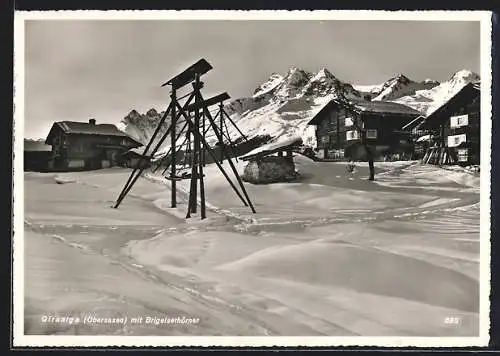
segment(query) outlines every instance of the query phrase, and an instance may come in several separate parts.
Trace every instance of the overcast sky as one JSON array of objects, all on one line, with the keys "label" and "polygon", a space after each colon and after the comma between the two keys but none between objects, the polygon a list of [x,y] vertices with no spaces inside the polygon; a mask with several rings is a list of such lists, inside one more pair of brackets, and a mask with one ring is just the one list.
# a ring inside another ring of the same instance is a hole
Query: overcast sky
[{"label": "overcast sky", "polygon": [[25,53],[25,136],[33,138],[45,137],[54,121],[67,120],[86,121],[93,116],[99,122],[117,123],[132,109],[143,112],[154,106],[159,112],[168,106],[168,89],[159,86],[186,67],[201,58],[207,59],[215,68],[202,78],[206,83],[205,97],[226,91],[234,98],[251,95],[256,87],[275,72],[284,74],[293,65],[313,72],[325,67],[341,80],[356,84],[378,84],[401,72],[415,80],[433,79],[441,81],[447,80],[456,71],[464,68],[480,73],[479,22],[348,21],[123,21],[30,20],[26,22]]}]

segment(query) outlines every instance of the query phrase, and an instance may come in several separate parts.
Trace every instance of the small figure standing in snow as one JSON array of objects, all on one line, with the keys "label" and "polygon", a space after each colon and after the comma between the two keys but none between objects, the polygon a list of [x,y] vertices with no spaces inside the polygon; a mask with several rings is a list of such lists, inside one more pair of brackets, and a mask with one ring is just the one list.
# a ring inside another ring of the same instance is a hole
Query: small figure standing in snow
[{"label": "small figure standing in snow", "polygon": [[354,162],[355,161],[350,160],[347,165],[346,168],[346,174],[353,174],[355,172],[355,168],[356,166]]}]

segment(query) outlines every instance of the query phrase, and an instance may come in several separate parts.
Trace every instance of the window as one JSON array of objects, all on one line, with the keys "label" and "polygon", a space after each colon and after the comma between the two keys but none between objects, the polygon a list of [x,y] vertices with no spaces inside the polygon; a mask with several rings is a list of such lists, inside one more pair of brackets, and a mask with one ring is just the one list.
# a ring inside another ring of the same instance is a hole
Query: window
[{"label": "window", "polygon": [[459,115],[461,116],[456,116],[450,117],[450,128],[457,128],[465,126],[468,126],[468,115]]},{"label": "window", "polygon": [[349,117],[346,117],[345,120],[345,125],[346,127],[350,127],[354,125],[353,119]]},{"label": "window", "polygon": [[366,138],[369,139],[376,139],[377,137],[377,130],[375,129],[370,129],[366,130]]},{"label": "window", "polygon": [[360,138],[359,133],[358,131],[352,130],[350,131],[346,131],[346,139],[347,141],[352,140],[356,140]]},{"label": "window", "polygon": [[344,150],[342,149],[331,149],[327,151],[327,158],[344,158]]},{"label": "window", "polygon": [[468,160],[468,149],[460,149],[457,151],[458,157],[458,161],[461,162],[467,162]]},{"label": "window", "polygon": [[461,143],[466,142],[466,135],[464,134],[460,134],[462,135],[458,135],[448,136],[448,140],[447,141],[448,147],[456,147],[460,145]]}]

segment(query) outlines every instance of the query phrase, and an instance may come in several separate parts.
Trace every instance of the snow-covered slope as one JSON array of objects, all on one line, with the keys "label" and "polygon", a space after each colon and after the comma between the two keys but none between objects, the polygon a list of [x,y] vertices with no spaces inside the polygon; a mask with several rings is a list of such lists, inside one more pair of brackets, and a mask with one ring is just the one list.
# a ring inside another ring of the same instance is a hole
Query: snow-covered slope
[{"label": "snow-covered slope", "polygon": [[[123,131],[140,142],[146,144],[152,136],[164,112],[159,113],[154,109],[150,109],[147,113],[143,114],[138,113],[136,110],[133,110],[123,118],[119,125],[117,125],[119,129]],[[163,131],[164,132],[166,128],[164,128]]]},{"label": "snow-covered slope", "polygon": [[[280,141],[286,141],[293,137],[301,137],[306,145],[315,145],[314,127],[307,125],[308,121],[329,101],[341,92],[347,97],[353,99],[362,99],[361,95],[353,86],[338,79],[324,67],[315,74],[292,66],[285,76],[279,77],[274,74],[266,81],[264,85],[257,88],[256,93],[253,97],[238,99],[227,105],[226,110],[244,133],[249,136],[269,135]],[[268,90],[260,90],[265,86]]]},{"label": "snow-covered slope", "polygon": [[[297,136],[301,136],[306,144],[314,144],[314,127],[307,125],[308,121],[330,100],[340,92],[352,99],[361,99],[361,94],[350,85],[341,81],[326,69],[321,69],[315,74],[292,66],[284,76],[275,73],[266,81],[256,89],[251,97],[240,98],[232,101],[226,105],[225,109],[241,131],[249,138],[264,135],[269,135],[279,140]],[[150,139],[163,114],[151,109],[145,115],[133,110],[123,119],[119,127],[127,133],[145,144]],[[241,137],[236,128],[228,122],[229,135],[234,139]],[[215,136],[212,132],[208,132],[208,142],[215,142]],[[169,146],[168,139],[162,145],[162,149]],[[159,134],[164,133],[166,126]],[[178,125],[179,130],[183,120]]]},{"label": "snow-covered slope", "polygon": [[380,91],[374,100],[393,100],[403,96],[409,95],[413,95],[416,91],[430,89],[440,84],[439,82],[431,81],[416,82],[408,78],[402,74],[401,74],[387,81],[382,87]]},{"label": "snow-covered slope", "polygon": [[375,96],[380,92],[382,87],[385,83],[385,82],[381,84],[369,85],[365,85],[353,84],[354,89],[355,89],[359,92],[365,94],[375,95]]},{"label": "snow-covered slope", "polygon": [[370,95],[373,100],[392,100],[409,95],[414,95],[417,91],[422,90],[430,89],[440,84],[439,82],[428,79],[421,82],[414,81],[402,74],[398,74],[398,75],[379,85],[374,85],[354,86],[357,90]]},{"label": "snow-covered slope", "polygon": [[[315,146],[315,127],[306,125],[314,115],[329,101],[341,93],[351,99],[362,100],[367,93],[375,100],[392,101],[407,105],[425,114],[431,109],[440,105],[468,83],[479,79],[478,75],[466,70],[462,70],[454,74],[450,80],[440,84],[430,79],[419,82],[415,82],[400,74],[379,85],[369,86],[354,86],[339,79],[323,67],[315,74],[292,66],[285,75],[274,73],[248,97],[239,98],[226,104],[225,109],[241,131],[249,138],[258,136],[269,135],[277,141],[285,141],[293,137],[301,137],[305,145]],[[144,143],[148,142],[163,114],[153,109],[142,115],[134,110],[123,119],[120,128],[133,137]],[[234,139],[240,137],[239,131],[228,122],[229,135]],[[214,132],[208,132],[208,142],[215,142]],[[161,147],[168,147],[169,138]],[[184,124],[182,119],[178,125]]]},{"label": "snow-covered slope", "polygon": [[280,75],[281,74],[273,73],[268,80],[259,86],[254,92],[253,98],[264,94],[272,90],[283,81],[284,77]]},{"label": "snow-covered slope", "polygon": [[404,96],[394,100],[393,101],[409,106],[421,112],[425,115],[427,115],[442,105],[466,85],[471,82],[480,80],[480,76],[477,74],[468,70],[460,70],[453,75],[450,79],[428,90],[418,90],[415,94]]}]

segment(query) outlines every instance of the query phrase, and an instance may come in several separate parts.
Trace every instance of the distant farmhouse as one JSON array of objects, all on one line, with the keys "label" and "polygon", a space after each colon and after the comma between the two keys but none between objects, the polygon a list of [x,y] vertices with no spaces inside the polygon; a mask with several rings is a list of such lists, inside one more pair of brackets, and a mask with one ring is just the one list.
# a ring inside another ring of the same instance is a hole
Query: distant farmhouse
[{"label": "distant farmhouse", "polygon": [[46,171],[48,168],[48,164],[51,159],[52,155],[52,150],[51,146],[46,144],[43,140],[36,140],[24,139],[24,170],[29,171]]},{"label": "distant farmhouse", "polygon": [[347,105],[340,101],[333,99],[326,105],[307,123],[316,126],[316,133],[317,147],[324,159],[346,158],[355,159],[364,159],[365,152],[362,146],[362,137],[364,133],[367,143],[374,147],[377,156],[389,154],[411,154],[412,145],[409,141],[409,133],[402,131],[404,126],[418,117],[420,113],[413,109],[401,104],[382,101],[354,101],[351,105]]},{"label": "distant farmhouse", "polygon": [[48,169],[51,170],[81,170],[105,168],[116,165],[122,160],[122,154],[130,149],[142,146],[142,144],[130,137],[125,133],[121,131],[113,124],[96,124],[96,119],[92,119],[87,122],[83,122],[63,121],[54,123],[45,141],[46,145],[52,145],[51,158]]},{"label": "distant farmhouse", "polygon": [[449,100],[430,114],[416,129],[428,132],[432,143],[423,159],[425,163],[440,164],[480,165],[480,82],[472,82],[465,86]]},{"label": "distant farmhouse", "polygon": [[140,148],[132,148],[122,154],[123,161],[123,165],[128,168],[146,168],[150,167],[151,159],[148,155],[144,155],[144,150],[145,146]]}]

